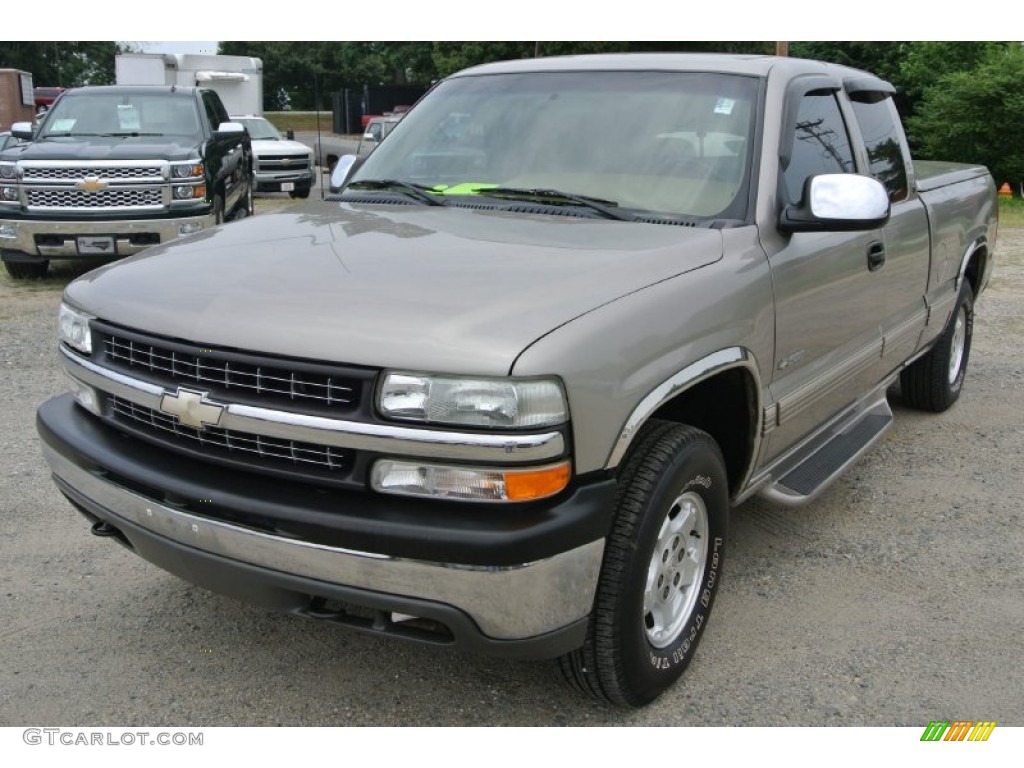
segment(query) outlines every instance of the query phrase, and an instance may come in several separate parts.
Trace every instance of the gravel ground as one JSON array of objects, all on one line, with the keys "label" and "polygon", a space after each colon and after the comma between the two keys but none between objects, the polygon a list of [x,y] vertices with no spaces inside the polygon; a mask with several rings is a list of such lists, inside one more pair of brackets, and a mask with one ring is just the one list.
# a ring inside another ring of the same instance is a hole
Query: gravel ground
[{"label": "gravel ground", "polygon": [[[77,273],[65,267],[44,281],[15,284],[0,276],[0,441],[5,459],[0,494],[0,726],[9,725],[513,725],[924,725],[934,719],[994,719],[1001,725],[1024,725],[1024,673],[1019,642],[1024,632],[1024,530],[1020,524],[1024,396],[1024,230],[1003,230],[995,279],[979,303],[970,371],[959,404],[941,416],[905,410],[894,397],[897,422],[885,439],[817,502],[800,511],[752,501],[734,512],[724,583],[703,643],[681,684],[646,709],[626,712],[583,700],[555,680],[551,665],[480,658],[374,638],[249,607],[184,583],[108,541],[89,536],[87,523],[57,493],[39,453],[32,416],[39,402],[66,389],[55,360],[54,325],[61,288]],[[259,199],[257,213],[292,204],[285,195]]]}]

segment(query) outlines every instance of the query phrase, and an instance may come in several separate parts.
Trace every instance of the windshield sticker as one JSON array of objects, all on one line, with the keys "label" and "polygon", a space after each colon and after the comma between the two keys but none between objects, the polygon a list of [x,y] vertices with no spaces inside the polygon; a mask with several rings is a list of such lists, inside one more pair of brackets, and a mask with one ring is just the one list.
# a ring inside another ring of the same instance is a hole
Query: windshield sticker
[{"label": "windshield sticker", "polygon": [[495,188],[499,185],[492,183],[482,183],[465,182],[450,186],[441,184],[433,187],[430,191],[447,195],[472,195],[483,189]]},{"label": "windshield sticker", "polygon": [[49,130],[51,132],[69,132],[73,129],[75,124],[78,121],[74,118],[64,118],[55,120]]},{"label": "windshield sticker", "polygon": [[714,110],[714,114],[731,115],[736,103],[736,99],[721,97],[717,101]]},{"label": "windshield sticker", "polygon": [[118,104],[118,118],[121,131],[139,131],[141,127],[139,112],[137,108],[133,105],[123,104]]}]

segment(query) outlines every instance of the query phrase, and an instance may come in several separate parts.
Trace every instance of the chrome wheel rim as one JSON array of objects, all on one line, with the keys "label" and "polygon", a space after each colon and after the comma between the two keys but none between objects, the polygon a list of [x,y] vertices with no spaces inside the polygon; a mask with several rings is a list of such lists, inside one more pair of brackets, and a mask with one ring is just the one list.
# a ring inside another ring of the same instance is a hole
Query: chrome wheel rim
[{"label": "chrome wheel rim", "polygon": [[708,518],[706,505],[698,493],[686,492],[677,497],[670,507],[662,523],[648,567],[644,597],[643,618],[647,639],[654,648],[665,648],[677,639],[693,610],[700,592],[700,580],[705,569],[708,547]]},{"label": "chrome wheel rim", "polygon": [[958,312],[953,330],[952,344],[948,375],[948,380],[950,384],[955,384],[960,372],[965,350],[966,340],[966,308],[961,307]]}]

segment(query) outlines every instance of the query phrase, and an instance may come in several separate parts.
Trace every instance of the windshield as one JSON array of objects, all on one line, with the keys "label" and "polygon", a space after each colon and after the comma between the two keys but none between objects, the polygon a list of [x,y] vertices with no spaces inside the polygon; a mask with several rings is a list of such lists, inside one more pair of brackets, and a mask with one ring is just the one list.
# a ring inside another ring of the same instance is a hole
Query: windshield
[{"label": "windshield", "polygon": [[255,140],[281,140],[281,136],[278,130],[267,120],[263,118],[232,118],[232,122],[237,122],[243,125],[247,130],[251,138]]},{"label": "windshield", "polygon": [[707,73],[626,72],[565,72],[457,77],[440,84],[395,127],[392,135],[360,168],[351,181],[385,179],[406,181],[449,194],[484,191],[489,187],[553,190],[610,201],[628,209],[701,218],[745,218],[758,83],[754,78]]},{"label": "windshield", "polygon": [[157,94],[104,94],[88,93],[64,95],[50,111],[39,138],[71,136],[126,136],[137,135],[156,136],[173,135],[200,136],[200,125],[194,101],[188,97],[176,97],[164,91]]}]

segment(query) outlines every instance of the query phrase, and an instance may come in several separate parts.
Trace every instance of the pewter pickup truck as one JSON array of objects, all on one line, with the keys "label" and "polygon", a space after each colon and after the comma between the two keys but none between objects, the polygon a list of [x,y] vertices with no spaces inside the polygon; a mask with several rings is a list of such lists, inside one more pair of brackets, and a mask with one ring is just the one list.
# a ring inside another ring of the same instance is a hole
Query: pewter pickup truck
[{"label": "pewter pickup truck", "polygon": [[892,419],[886,391],[899,380],[903,402],[934,412],[949,408],[961,393],[971,342],[975,302],[992,274],[997,212],[993,180],[983,167],[911,162],[888,84],[862,71],[785,58],[643,55],[540,59],[475,67],[440,82],[367,159],[344,158],[335,170],[336,199],[209,230],[89,274],[69,285],[60,311],[60,355],[74,391],[39,408],[38,427],[56,484],[98,533],[194,583],[305,616],[391,636],[516,657],[557,658],[566,677],[586,692],[626,706],[647,703],[673,682],[694,655],[724,572],[729,509],[756,493],[794,507],[812,500],[884,433]]}]

